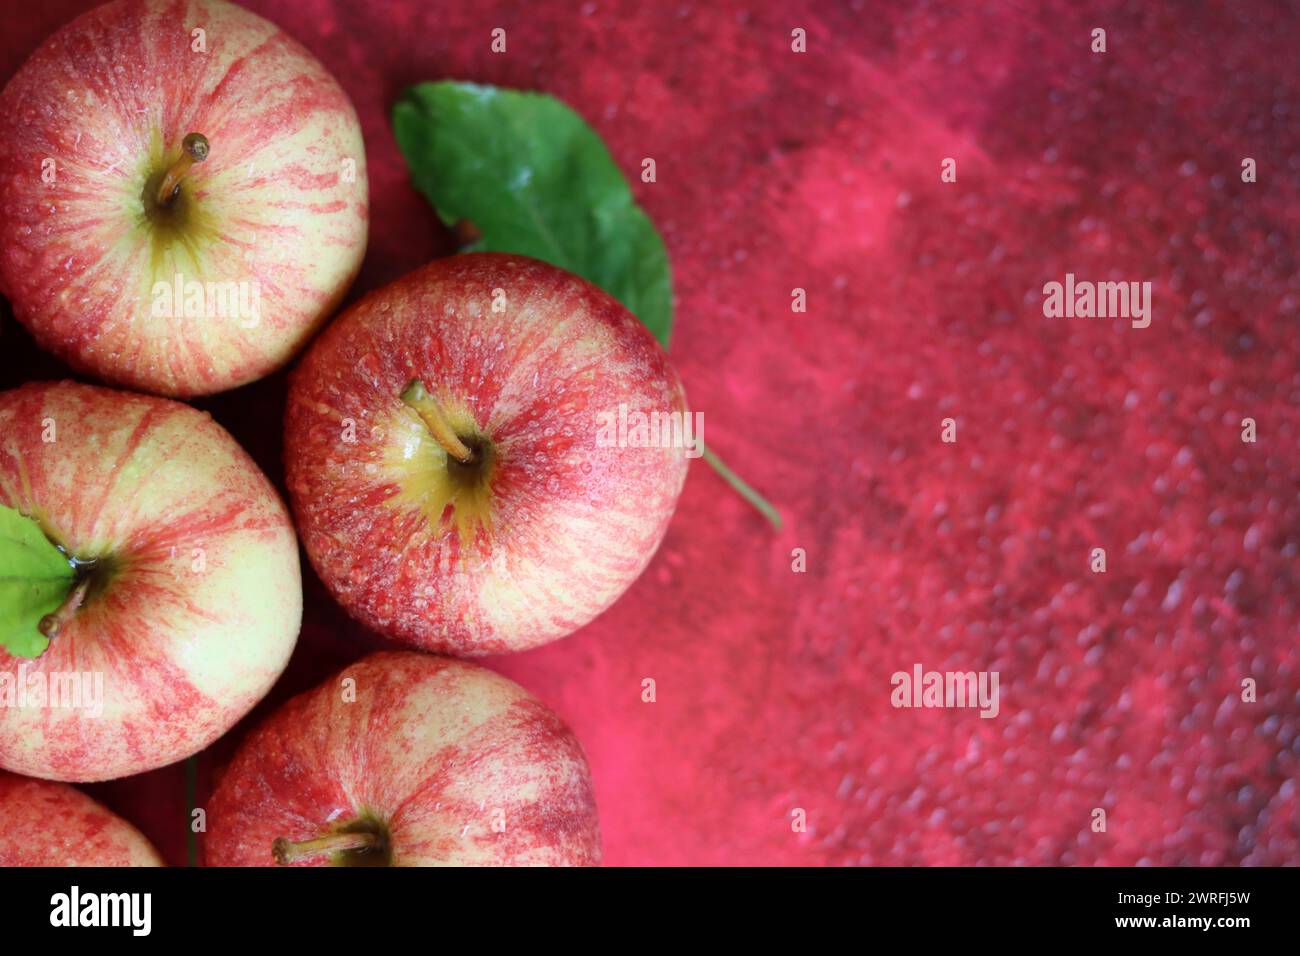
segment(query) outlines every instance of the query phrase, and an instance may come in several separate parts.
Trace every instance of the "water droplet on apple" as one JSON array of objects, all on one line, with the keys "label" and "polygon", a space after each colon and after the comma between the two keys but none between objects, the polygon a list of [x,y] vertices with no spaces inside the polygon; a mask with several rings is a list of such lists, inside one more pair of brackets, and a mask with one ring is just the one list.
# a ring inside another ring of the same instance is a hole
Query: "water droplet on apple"
[{"label": "water droplet on apple", "polygon": [[369,377],[371,385],[375,387],[379,387],[379,374],[381,366],[378,357],[373,353],[368,353],[362,357],[358,363],[359,368]]}]

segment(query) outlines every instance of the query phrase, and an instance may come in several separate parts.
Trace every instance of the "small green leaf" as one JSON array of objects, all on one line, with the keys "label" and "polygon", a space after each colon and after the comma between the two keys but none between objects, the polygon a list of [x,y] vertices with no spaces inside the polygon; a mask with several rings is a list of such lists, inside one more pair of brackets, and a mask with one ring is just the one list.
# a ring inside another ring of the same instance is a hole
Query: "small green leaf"
[{"label": "small green leaf", "polygon": [[395,135],[417,188],[431,201],[446,224],[468,219],[483,236],[474,249],[527,254],[582,276],[620,300],[668,348],[672,322],[671,275],[666,249],[654,225],[633,199],[630,187],[598,134],[574,111],[552,96],[457,82],[426,82],[408,89],[393,109]]},{"label": "small green leaf", "polygon": [[40,619],[60,606],[72,586],[74,572],[71,563],[45,536],[36,522],[13,509],[0,505],[0,646],[15,656],[33,658],[44,652],[49,642],[37,629]]}]

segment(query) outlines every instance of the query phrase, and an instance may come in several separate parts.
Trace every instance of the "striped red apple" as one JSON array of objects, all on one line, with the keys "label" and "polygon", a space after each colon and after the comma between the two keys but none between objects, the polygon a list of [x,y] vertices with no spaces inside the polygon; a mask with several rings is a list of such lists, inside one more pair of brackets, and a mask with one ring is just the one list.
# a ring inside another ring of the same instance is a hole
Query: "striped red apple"
[{"label": "striped red apple", "polygon": [[361,263],[366,243],[368,196],[363,142],[353,106],[332,76],[306,50],[271,23],[223,0],[116,0],[76,19],[48,38],[0,93],[0,287],[40,346],[109,383],[177,397],[216,393],[254,380],[285,364],[340,301]]},{"label": "striped red apple", "polygon": [[336,320],[310,348],[293,376],[286,415],[286,467],[290,496],[304,545],[319,575],[344,607],[370,628],[423,649],[468,656],[526,649],[565,636],[610,606],[642,572],[665,533],[684,481],[691,449],[644,442],[621,442],[608,426],[623,412],[685,416],[685,392],[665,353],[645,327],[615,299],[571,273],[526,257],[474,252],[436,261],[365,297]]},{"label": "striped red apple", "polygon": [[207,862],[217,866],[271,866],[595,865],[601,861],[599,828],[588,767],[577,739],[555,714],[513,682],[486,669],[462,661],[411,652],[387,652],[370,655],[280,708],[249,736],[223,774],[208,805]]},{"label": "striped red apple", "polygon": [[131,825],[86,795],[66,784],[35,780],[0,771],[0,867],[154,867],[163,865],[161,858],[146,838]]},{"label": "striped red apple", "polygon": [[30,384],[0,394],[0,504],[31,520],[77,567],[62,604],[39,624],[50,643],[37,658],[16,657],[0,646],[0,767],[31,776],[68,781],[103,780],[146,771],[192,755],[220,736],[262,699],[288,662],[300,625],[302,597],[297,545],[287,512],[268,480],[235,441],[207,414],[172,400],[67,382]]}]

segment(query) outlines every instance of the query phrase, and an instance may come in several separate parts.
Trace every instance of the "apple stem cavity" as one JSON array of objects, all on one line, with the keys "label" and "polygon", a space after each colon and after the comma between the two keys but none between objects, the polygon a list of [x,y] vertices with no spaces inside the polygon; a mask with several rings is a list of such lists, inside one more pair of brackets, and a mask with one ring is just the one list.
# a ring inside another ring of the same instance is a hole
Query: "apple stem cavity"
[{"label": "apple stem cavity", "polygon": [[342,851],[375,848],[381,843],[378,833],[361,831],[335,833],[313,839],[295,842],[280,837],[273,841],[272,854],[279,865],[287,865],[303,860]]},{"label": "apple stem cavity", "polygon": [[474,451],[463,442],[451,427],[441,406],[435,398],[429,394],[422,382],[418,379],[412,379],[401,393],[400,398],[403,403],[417,412],[428,428],[435,441],[453,458],[465,465],[472,464],[476,457]]},{"label": "apple stem cavity", "polygon": [[91,577],[83,577],[77,585],[71,590],[58,608],[40,619],[37,628],[40,633],[48,639],[53,640],[60,633],[76,612],[83,604],[91,583]]},{"label": "apple stem cavity", "polygon": [[162,180],[156,198],[158,205],[164,207],[169,206],[179,193],[181,179],[194,163],[204,162],[209,153],[209,144],[205,136],[196,132],[190,132],[184,138],[182,145],[182,155],[167,171]]}]

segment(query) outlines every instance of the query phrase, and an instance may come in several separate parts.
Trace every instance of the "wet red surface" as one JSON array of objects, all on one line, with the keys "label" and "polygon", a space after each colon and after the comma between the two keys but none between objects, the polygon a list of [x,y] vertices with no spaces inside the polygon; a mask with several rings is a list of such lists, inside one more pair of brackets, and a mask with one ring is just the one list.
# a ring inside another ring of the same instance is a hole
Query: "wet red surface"
[{"label": "wet red surface", "polygon": [[[280,1],[248,5],[286,27],[333,70],[358,106],[367,141],[372,193],[371,245],[353,298],[451,247],[425,203],[408,185],[387,112],[405,84],[447,77],[550,90],[594,123],[629,176],[654,156],[659,182],[634,188],[667,240],[679,297],[672,353],[711,446],[778,503],[788,522],[779,534],[697,463],[659,556],[617,606],[575,636],[537,651],[488,661],[555,708],[582,740],[592,765],[608,863],[1300,863],[1300,652],[1296,649],[1300,396],[1295,245],[1300,147],[1294,62],[1299,16],[1279,5],[1100,4],[818,5],[817,13],[730,4],[443,4]],[[290,670],[258,714],[378,643],[348,622],[309,575],[305,629]],[[184,857],[184,771],[178,767],[90,789],[180,862]],[[1152,282],[1153,322],[1043,318],[1041,287],[1069,272],[1088,279]],[[926,669],[999,671],[1000,715],[890,707],[891,673]],[[283,375],[199,404],[212,410],[278,481]],[[5,79],[42,38],[83,4],[52,2],[7,13],[0,58]],[[60,373],[4,315],[3,384]],[[200,801],[247,722],[200,759]],[[1090,53],[1092,28],[1107,28],[1109,53]],[[1089,572],[1091,548],[1107,548],[1108,572]],[[792,28],[807,29],[808,53],[789,52]],[[508,54],[490,52],[492,28],[507,29]],[[1259,442],[1241,443],[1242,417],[1257,419]],[[939,182],[944,157],[957,159],[957,183]],[[940,442],[940,420],[956,419],[958,442]],[[793,288],[807,289],[808,313],[791,313]],[[1242,158],[1257,160],[1258,182],[1241,182]],[[807,573],[791,573],[794,547],[807,549]],[[1258,702],[1241,702],[1242,679],[1257,681]],[[657,703],[641,702],[643,678],[657,681]],[[1092,809],[1106,809],[1107,832],[1091,832]],[[806,810],[807,832],[792,832],[792,809]]]}]

